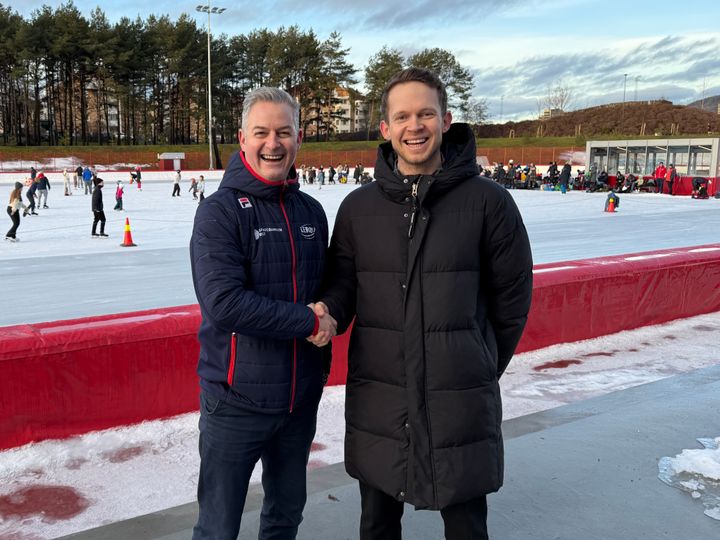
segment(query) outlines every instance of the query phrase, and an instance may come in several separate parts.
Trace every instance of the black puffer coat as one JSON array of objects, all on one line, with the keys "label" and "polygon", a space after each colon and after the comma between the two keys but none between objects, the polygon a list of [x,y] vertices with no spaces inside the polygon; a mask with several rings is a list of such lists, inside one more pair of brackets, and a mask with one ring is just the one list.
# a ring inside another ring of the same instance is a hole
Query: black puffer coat
[{"label": "black puffer coat", "polygon": [[439,509],[498,490],[503,480],[502,412],[498,380],[510,360],[524,328],[530,305],[532,282],[532,260],[527,234],[516,206],[505,188],[477,175],[474,136],[465,124],[454,124],[443,138],[443,169],[432,176],[404,177],[393,170],[395,158],[389,142],[380,146],[375,171],[376,181],[350,193],[339,209],[331,243],[323,299],[343,330],[356,314],[350,345],[346,405],[346,470],[352,476],[418,508]]}]

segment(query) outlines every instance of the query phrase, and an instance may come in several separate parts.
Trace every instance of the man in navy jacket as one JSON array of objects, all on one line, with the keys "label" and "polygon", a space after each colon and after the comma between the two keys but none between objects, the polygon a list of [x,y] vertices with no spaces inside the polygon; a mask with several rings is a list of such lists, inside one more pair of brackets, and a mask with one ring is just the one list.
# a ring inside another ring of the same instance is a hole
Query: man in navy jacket
[{"label": "man in navy jacket", "polygon": [[302,139],[296,102],[286,92],[273,88],[259,88],[246,95],[239,136],[241,149],[230,161],[217,191],[198,205],[190,247],[194,286],[201,311],[199,375],[201,388],[200,445],[201,463],[198,490],[200,512],[193,539],[231,539],[237,538],[250,477],[258,460],[262,459],[264,498],[259,535],[260,540],[295,539],[306,499],[306,467],[316,424],[317,409],[329,363],[325,361],[330,347],[317,348],[305,338],[326,343],[335,332],[336,324],[332,316],[316,316],[312,308],[322,276],[328,237],[327,219],[320,203],[300,191],[294,161]]}]

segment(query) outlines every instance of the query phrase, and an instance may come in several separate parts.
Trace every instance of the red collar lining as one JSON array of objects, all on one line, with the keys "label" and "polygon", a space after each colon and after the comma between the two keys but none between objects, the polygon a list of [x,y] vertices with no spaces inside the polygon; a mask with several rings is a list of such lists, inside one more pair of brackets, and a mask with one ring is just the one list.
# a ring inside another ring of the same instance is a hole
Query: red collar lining
[{"label": "red collar lining", "polygon": [[255,178],[268,185],[274,186],[278,186],[283,185],[286,181],[289,183],[293,183],[297,181],[297,174],[295,177],[289,178],[285,181],[271,181],[263,177],[253,169],[246,159],[243,151],[240,149],[239,153],[243,163],[246,168]]}]

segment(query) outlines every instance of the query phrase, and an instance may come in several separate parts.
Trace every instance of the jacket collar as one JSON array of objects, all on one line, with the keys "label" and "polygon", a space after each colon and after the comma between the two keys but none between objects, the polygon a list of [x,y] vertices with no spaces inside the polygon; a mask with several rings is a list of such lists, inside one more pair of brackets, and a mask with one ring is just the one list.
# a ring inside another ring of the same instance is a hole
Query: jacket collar
[{"label": "jacket collar", "polygon": [[282,192],[291,193],[299,190],[299,185],[297,181],[297,174],[294,164],[290,169],[287,180],[281,181],[272,181],[265,178],[255,171],[247,161],[242,151],[238,151],[232,156],[224,173],[219,189],[229,189],[238,190],[256,197],[269,199],[278,198]]},{"label": "jacket collar", "polygon": [[427,178],[432,180],[425,189],[420,188],[420,197],[427,196],[438,196],[452,189],[457,185],[468,178],[478,175],[476,160],[476,147],[474,135],[468,125],[463,123],[454,123],[443,136],[441,145],[442,163],[442,168],[431,175],[424,175],[406,176],[397,171],[396,164],[397,157],[389,141],[379,145],[375,168],[375,177],[381,190],[392,200],[396,202],[404,202],[411,193],[412,184],[416,181]]}]

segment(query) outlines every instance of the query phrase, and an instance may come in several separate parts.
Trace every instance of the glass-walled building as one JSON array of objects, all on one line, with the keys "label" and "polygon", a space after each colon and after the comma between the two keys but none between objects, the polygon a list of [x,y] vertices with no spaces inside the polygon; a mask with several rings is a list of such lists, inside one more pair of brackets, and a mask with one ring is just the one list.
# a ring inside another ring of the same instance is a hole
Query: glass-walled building
[{"label": "glass-walled building", "polygon": [[598,171],[606,170],[612,176],[619,171],[624,174],[651,175],[661,161],[666,165],[674,164],[680,176],[720,177],[720,164],[718,160],[720,149],[720,138],[694,138],[692,139],[667,139],[588,141],[586,145],[587,167],[595,163]]}]

